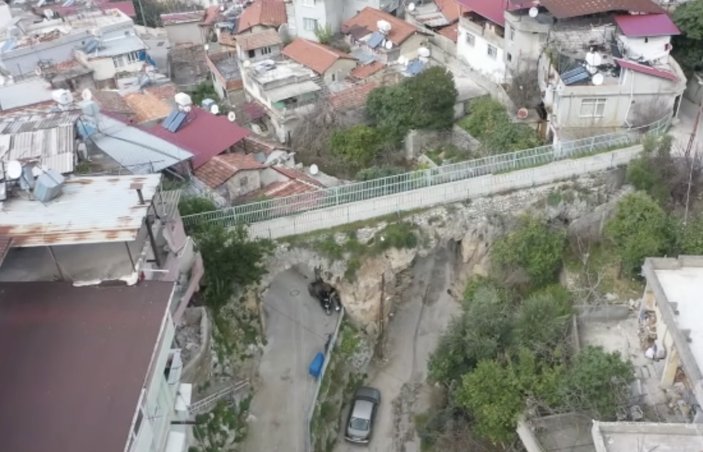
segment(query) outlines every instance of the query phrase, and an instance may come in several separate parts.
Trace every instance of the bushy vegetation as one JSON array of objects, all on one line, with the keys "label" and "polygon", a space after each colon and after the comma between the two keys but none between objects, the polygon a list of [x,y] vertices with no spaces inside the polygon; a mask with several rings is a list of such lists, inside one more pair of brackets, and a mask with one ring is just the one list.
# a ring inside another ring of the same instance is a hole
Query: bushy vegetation
[{"label": "bushy vegetation", "polygon": [[376,159],[384,144],[384,139],[376,129],[365,125],[357,125],[350,128],[341,130],[334,132],[331,142],[331,149],[334,154],[339,157],[355,171],[371,166]]},{"label": "bushy vegetation", "polygon": [[178,208],[181,216],[186,216],[216,210],[217,208],[216,204],[209,198],[200,196],[189,196],[187,197],[182,197],[179,202]]},{"label": "bushy vegetation", "polygon": [[517,269],[523,270],[529,279],[529,283],[537,287],[542,286],[553,281],[562,264],[562,255],[566,245],[566,235],[564,230],[550,227],[545,221],[536,217],[526,216],[521,218],[517,228],[495,243],[492,255],[494,263],[497,269],[505,275]]},{"label": "bushy vegetation", "polygon": [[451,73],[442,67],[434,67],[426,70],[417,76],[409,78],[396,85],[377,88],[370,93],[366,104],[367,114],[373,126],[394,145],[399,145],[410,129],[443,129],[450,128],[453,123],[453,107],[456,102],[457,94]]},{"label": "bushy vegetation", "polygon": [[469,115],[460,121],[459,125],[481,142],[481,151],[487,154],[496,154],[535,147],[541,144],[536,131],[524,124],[512,123],[503,105],[489,97],[484,97],[471,102]]},{"label": "bushy vegetation", "polygon": [[472,428],[475,433],[495,444],[510,444],[514,438],[517,417],[527,408],[545,413],[576,411],[586,412],[601,420],[614,419],[617,410],[625,404],[629,385],[634,377],[632,367],[617,354],[589,347],[571,357],[567,339],[572,311],[570,295],[558,286],[550,286],[522,297],[491,280],[477,280],[466,289],[462,315],[457,318],[443,336],[437,349],[430,359],[429,369],[431,379],[444,385],[448,391],[449,405],[472,420]]},{"label": "bushy vegetation", "polygon": [[356,175],[356,180],[364,181],[386,177],[404,173],[406,169],[392,166],[373,166],[360,170]]},{"label": "bushy vegetation", "polygon": [[674,37],[673,43],[674,55],[686,72],[703,71],[703,0],[692,0],[678,6],[673,13],[673,19],[682,32],[682,35]]}]

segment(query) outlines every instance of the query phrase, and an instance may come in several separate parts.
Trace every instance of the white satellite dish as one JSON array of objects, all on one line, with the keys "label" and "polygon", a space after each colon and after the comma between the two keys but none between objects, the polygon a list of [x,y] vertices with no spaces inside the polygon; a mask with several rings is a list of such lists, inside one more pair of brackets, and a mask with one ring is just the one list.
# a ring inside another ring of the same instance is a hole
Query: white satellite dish
[{"label": "white satellite dish", "polygon": [[312,164],[309,169],[311,175],[317,175],[319,172],[319,168],[316,164]]},{"label": "white satellite dish", "polygon": [[219,107],[217,104],[213,104],[210,108],[210,112],[215,115],[219,114]]},{"label": "white satellite dish", "polygon": [[5,176],[9,179],[13,180],[21,177],[23,170],[22,166],[20,162],[15,160],[12,160],[7,163]]},{"label": "white satellite dish", "polygon": [[428,58],[430,57],[431,53],[428,47],[419,47],[417,51],[417,53],[419,57]]},{"label": "white satellite dish", "polygon": [[602,85],[604,81],[604,77],[602,73],[597,73],[593,75],[591,80],[593,84],[593,85],[597,86]]},{"label": "white satellite dish", "polygon": [[231,122],[235,122],[236,118],[236,114],[234,111],[230,111],[227,115],[227,119]]},{"label": "white satellite dish", "polygon": [[600,54],[596,52],[588,52],[586,55],[585,59],[587,64],[594,67],[598,66],[602,64],[602,58]]},{"label": "white satellite dish", "polygon": [[401,65],[405,65],[409,62],[408,61],[407,57],[403,56],[400,56],[397,61]]},{"label": "white satellite dish", "polygon": [[533,6],[529,9],[528,13],[530,17],[535,18],[537,17],[539,13],[539,9],[538,8]]},{"label": "white satellite dish", "polygon": [[415,3],[412,3],[408,4],[407,8],[409,12],[413,12],[414,11],[416,7]]},{"label": "white satellite dish", "polygon": [[388,39],[385,43],[384,47],[388,50],[391,50],[393,47],[393,42],[389,40]]},{"label": "white satellite dish", "polygon": [[81,96],[84,101],[88,101],[92,100],[92,93],[89,88],[88,90],[87,88],[82,91]]}]

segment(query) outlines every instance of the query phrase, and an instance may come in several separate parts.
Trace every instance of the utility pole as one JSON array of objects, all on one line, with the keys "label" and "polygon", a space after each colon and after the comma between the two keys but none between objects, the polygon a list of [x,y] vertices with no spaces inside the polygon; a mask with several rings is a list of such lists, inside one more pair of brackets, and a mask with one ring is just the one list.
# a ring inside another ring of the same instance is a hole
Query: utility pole
[{"label": "utility pole", "polygon": [[383,353],[384,345],[383,347],[384,325],[384,310],[385,288],[385,272],[383,272],[381,276],[381,287],[379,309],[379,333],[377,351],[379,357],[383,360]]},{"label": "utility pole", "polygon": [[697,156],[696,151],[692,157],[691,152],[693,149],[697,134],[701,116],[703,109],[703,101],[701,101],[698,110],[689,141],[685,153],[686,162],[690,159],[690,165],[689,174],[686,197],[684,219],[683,223],[685,228],[687,223],[689,212],[690,194],[692,185],[693,169]]}]

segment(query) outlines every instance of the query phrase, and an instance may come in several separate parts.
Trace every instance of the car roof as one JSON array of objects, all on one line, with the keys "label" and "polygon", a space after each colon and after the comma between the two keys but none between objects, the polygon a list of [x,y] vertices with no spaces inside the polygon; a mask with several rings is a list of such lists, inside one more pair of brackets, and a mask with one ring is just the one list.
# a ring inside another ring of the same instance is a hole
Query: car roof
[{"label": "car roof", "polygon": [[376,388],[368,387],[361,387],[357,389],[355,394],[355,398],[360,399],[365,399],[369,400],[374,401],[378,403],[380,399],[380,392]]},{"label": "car roof", "polygon": [[357,399],[354,404],[352,412],[352,417],[370,420],[374,405],[372,402],[365,400]]}]

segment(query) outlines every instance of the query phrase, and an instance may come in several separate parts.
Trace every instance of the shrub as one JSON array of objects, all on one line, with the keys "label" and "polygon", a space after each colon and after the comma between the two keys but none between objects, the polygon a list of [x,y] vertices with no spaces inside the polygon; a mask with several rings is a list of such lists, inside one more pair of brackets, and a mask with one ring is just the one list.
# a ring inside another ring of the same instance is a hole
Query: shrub
[{"label": "shrub", "polygon": [[205,212],[217,210],[217,206],[215,204],[210,198],[195,196],[183,197],[179,202],[178,208],[181,216],[185,216]]},{"label": "shrub", "polygon": [[377,156],[380,150],[383,140],[382,136],[375,129],[365,125],[357,125],[350,128],[334,132],[331,142],[331,149],[334,154],[340,157],[348,164],[356,168],[364,168],[370,166]]}]

